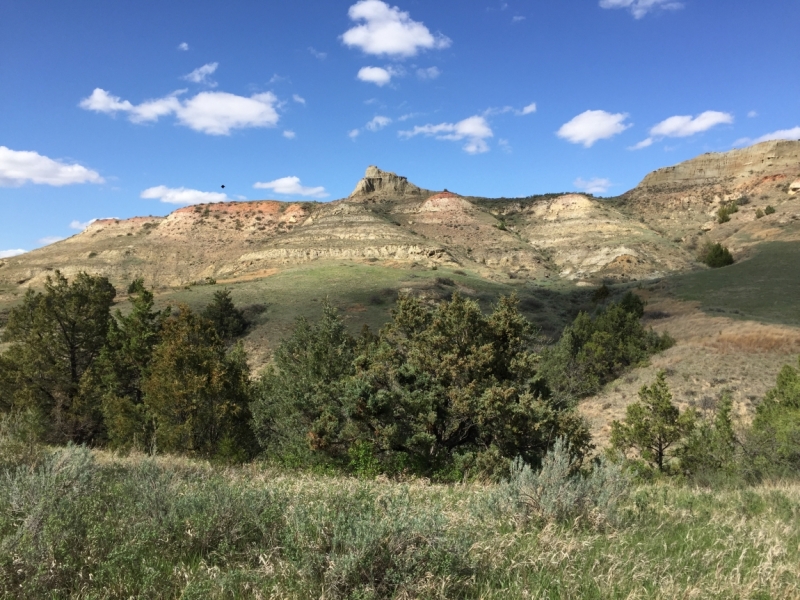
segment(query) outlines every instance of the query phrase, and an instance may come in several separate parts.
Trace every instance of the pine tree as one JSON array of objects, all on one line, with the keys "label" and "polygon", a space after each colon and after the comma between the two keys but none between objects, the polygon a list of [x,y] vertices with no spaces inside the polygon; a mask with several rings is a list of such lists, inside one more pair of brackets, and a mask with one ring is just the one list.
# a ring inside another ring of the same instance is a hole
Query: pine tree
[{"label": "pine tree", "polygon": [[666,470],[669,457],[669,451],[694,430],[696,416],[693,410],[682,412],[672,403],[672,396],[665,378],[665,371],[660,371],[657,376],[656,381],[649,387],[645,385],[639,390],[639,401],[628,406],[626,412],[626,419],[622,422],[616,421],[612,422],[612,433],[611,437],[612,447],[623,452],[633,449],[637,451],[641,457],[662,472]]},{"label": "pine tree", "polygon": [[71,283],[57,270],[53,277],[47,276],[44,292],[27,291],[22,303],[11,311],[3,338],[11,347],[4,356],[4,376],[12,390],[12,403],[18,406],[28,406],[40,412],[46,420],[47,439],[52,442],[91,442],[103,436],[102,415],[87,376],[106,343],[111,308],[116,292],[107,278],[79,273]]},{"label": "pine tree", "polygon": [[234,304],[229,290],[219,290],[214,293],[212,302],[202,311],[201,315],[205,318],[211,321],[221,339],[227,343],[244,334],[248,325],[247,321],[242,312]]}]

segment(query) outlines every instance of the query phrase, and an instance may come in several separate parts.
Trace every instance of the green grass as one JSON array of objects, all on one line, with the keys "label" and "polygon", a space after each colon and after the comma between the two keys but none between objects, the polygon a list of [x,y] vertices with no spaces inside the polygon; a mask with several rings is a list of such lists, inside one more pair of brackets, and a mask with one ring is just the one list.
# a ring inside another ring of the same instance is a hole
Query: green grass
[{"label": "green grass", "polygon": [[4,467],[0,475],[0,598],[398,598],[788,598],[800,595],[800,488],[797,484],[717,491],[650,485],[635,489],[622,519],[615,528],[596,529],[586,523],[546,524],[526,520],[504,485],[433,485],[417,480],[398,482],[281,473],[258,465],[224,468],[180,458],[118,457],[77,448],[60,449],[36,466]]},{"label": "green grass", "polygon": [[767,322],[800,326],[800,242],[772,242],[760,245],[752,257],[727,267],[674,276],[665,280],[670,290],[680,299],[700,302],[702,310],[710,314],[721,314],[732,317]]},{"label": "green grass", "polygon": [[545,287],[512,281],[506,283],[487,280],[474,273],[452,268],[396,267],[349,262],[336,263],[317,263],[286,268],[271,276],[255,280],[228,284],[202,285],[165,291],[157,295],[158,305],[186,303],[193,309],[200,309],[210,302],[214,292],[222,287],[228,287],[237,306],[244,308],[262,304],[266,310],[257,316],[248,337],[249,343],[272,350],[279,340],[288,336],[298,315],[315,321],[321,315],[321,304],[326,298],[339,309],[350,329],[355,333],[366,323],[375,331],[386,322],[398,294],[405,290],[412,290],[434,301],[447,298],[456,290],[477,300],[486,311],[499,296],[516,292],[520,298],[522,312],[549,336],[557,337],[565,325],[582,309],[591,309],[591,292],[566,285]]}]

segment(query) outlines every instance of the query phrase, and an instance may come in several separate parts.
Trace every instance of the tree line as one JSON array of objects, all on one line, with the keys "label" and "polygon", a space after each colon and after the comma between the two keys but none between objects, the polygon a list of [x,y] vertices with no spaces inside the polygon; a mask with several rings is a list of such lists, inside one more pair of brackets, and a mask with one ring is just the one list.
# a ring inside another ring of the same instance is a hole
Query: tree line
[{"label": "tree line", "polygon": [[[78,443],[124,450],[135,448],[150,452],[172,452],[238,462],[258,457],[290,467],[344,470],[360,474],[411,473],[450,481],[477,474],[501,477],[515,458],[536,466],[559,438],[566,441],[577,465],[593,448],[587,425],[575,409],[578,401],[673,343],[669,335],[658,335],[640,324],[645,304],[633,293],[599,307],[593,315],[581,313],[556,343],[548,347],[536,327],[519,312],[516,296],[501,297],[488,315],[475,301],[457,294],[433,307],[413,296],[400,296],[386,325],[375,333],[366,327],[357,336],[350,333],[334,308],[326,303],[316,323],[299,317],[290,336],[278,345],[270,365],[253,378],[240,340],[249,325],[227,290],[217,291],[209,305],[197,313],[185,305],[156,309],[153,295],[139,278],[128,287],[129,312],[112,311],[117,292],[105,277],[80,273],[70,282],[57,271],[40,292],[28,290],[21,303],[9,313],[2,339],[10,346],[0,357],[0,412],[25,412],[37,422],[42,441],[52,444]],[[654,455],[634,423],[653,419],[642,411],[615,427],[615,446],[634,453],[646,464]],[[702,429],[673,423],[682,447],[688,446],[689,433]],[[657,464],[662,471],[673,460],[666,447]]]}]

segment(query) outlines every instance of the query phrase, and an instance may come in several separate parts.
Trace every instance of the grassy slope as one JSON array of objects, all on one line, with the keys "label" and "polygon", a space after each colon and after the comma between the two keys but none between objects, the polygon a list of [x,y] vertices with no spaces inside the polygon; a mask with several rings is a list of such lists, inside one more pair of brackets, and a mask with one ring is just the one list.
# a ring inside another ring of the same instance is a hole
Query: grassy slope
[{"label": "grassy slope", "polygon": [[676,296],[683,300],[700,301],[703,311],[739,318],[765,322],[800,326],[800,246],[799,242],[772,242],[759,245],[753,257],[724,268],[679,275],[668,279],[670,287]]},{"label": "grassy slope", "polygon": [[245,309],[260,304],[267,308],[255,318],[255,323],[245,339],[246,346],[253,356],[254,364],[262,364],[278,341],[291,331],[295,319],[300,315],[315,321],[321,313],[321,304],[326,298],[337,307],[354,333],[366,324],[376,331],[387,319],[398,293],[411,290],[433,300],[448,298],[455,290],[477,300],[488,311],[500,295],[516,292],[520,298],[522,311],[550,337],[557,337],[564,326],[582,309],[591,309],[590,291],[577,289],[569,285],[534,286],[511,280],[507,283],[487,280],[474,273],[445,268],[436,269],[386,266],[380,263],[359,263],[353,262],[315,263],[287,268],[269,277],[224,285],[200,286],[161,293],[157,298],[160,305],[186,303],[194,309],[200,309],[210,301],[215,291],[224,287],[230,288],[234,302]]},{"label": "grassy slope", "polygon": [[395,482],[279,473],[256,465],[220,470],[201,462],[174,458],[117,457],[69,447],[49,461],[49,468],[7,470],[0,491],[0,596],[11,598],[499,598],[788,598],[800,595],[800,488],[797,484],[712,492],[661,485],[636,488],[617,527],[595,529],[585,524],[545,525],[525,520],[503,487],[486,485],[438,486],[421,481]]}]

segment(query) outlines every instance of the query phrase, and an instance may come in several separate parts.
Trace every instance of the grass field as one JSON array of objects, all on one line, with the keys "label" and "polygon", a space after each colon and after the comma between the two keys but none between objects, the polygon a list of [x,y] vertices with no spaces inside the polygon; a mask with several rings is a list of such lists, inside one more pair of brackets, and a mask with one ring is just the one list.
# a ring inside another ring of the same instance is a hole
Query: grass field
[{"label": "grass field", "polygon": [[164,292],[157,295],[159,305],[185,303],[194,309],[201,309],[209,303],[215,291],[228,288],[236,305],[247,310],[254,322],[244,342],[255,364],[262,364],[280,340],[289,334],[297,317],[303,316],[313,321],[321,316],[321,305],[327,299],[337,308],[354,334],[365,324],[376,330],[388,320],[390,311],[399,293],[412,291],[432,301],[449,298],[453,291],[474,298],[487,310],[502,295],[516,292],[521,302],[521,310],[549,337],[558,337],[564,326],[582,309],[591,309],[591,291],[564,284],[534,285],[511,280],[507,283],[487,280],[475,273],[449,268],[432,269],[423,267],[387,266],[377,263],[338,262],[311,264],[286,268],[266,277],[247,281],[196,286]]},{"label": "grass field", "polygon": [[432,485],[420,480],[400,482],[282,473],[257,465],[223,469],[187,459],[135,456],[124,458],[78,448],[59,449],[37,467],[5,465],[0,488],[0,594],[5,598],[552,598],[795,598],[800,596],[800,486],[787,484],[715,491],[660,485],[634,487],[616,526],[593,527],[585,521],[557,524],[527,520],[504,485]]},{"label": "grass field", "polygon": [[765,322],[800,326],[800,242],[772,242],[759,245],[752,257],[727,267],[674,276],[665,280],[668,289],[680,299],[700,302],[703,310],[708,313]]}]

